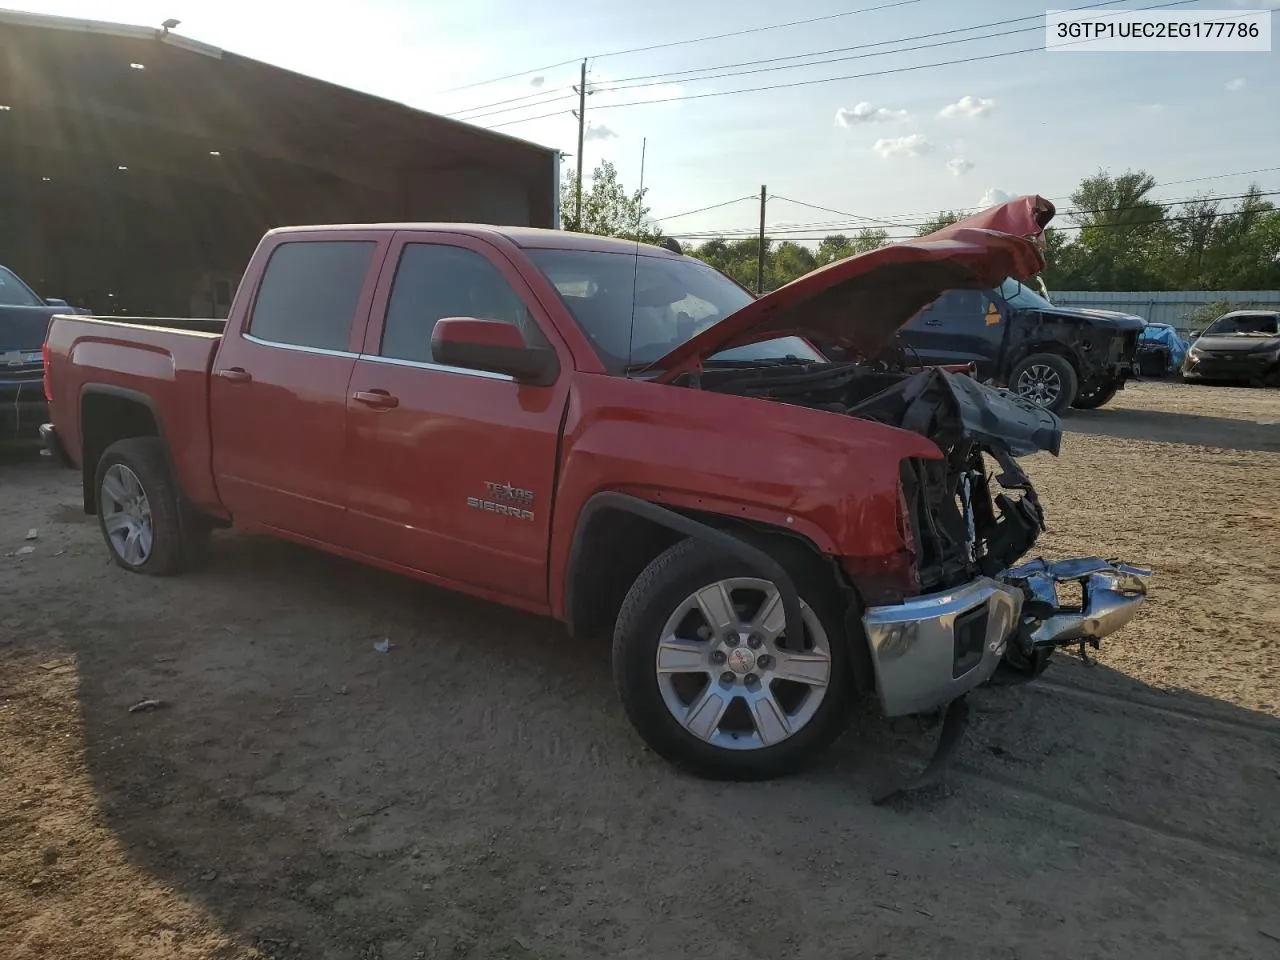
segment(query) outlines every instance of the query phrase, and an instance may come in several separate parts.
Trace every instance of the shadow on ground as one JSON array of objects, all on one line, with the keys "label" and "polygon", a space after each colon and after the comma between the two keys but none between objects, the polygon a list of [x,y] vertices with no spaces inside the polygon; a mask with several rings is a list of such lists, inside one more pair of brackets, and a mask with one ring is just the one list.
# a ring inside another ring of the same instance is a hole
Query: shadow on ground
[{"label": "shadow on ground", "polygon": [[1145,409],[1130,409],[1118,407],[1104,407],[1097,410],[1072,410],[1061,419],[1064,431],[1084,434],[1169,443],[1209,446],[1241,451],[1280,452],[1280,424]]},{"label": "shadow on ground", "polygon": [[[847,736],[808,774],[768,784],[711,784],[679,775],[643,749],[615,702],[605,644],[567,637],[558,626],[274,541],[232,534],[218,538],[209,570],[185,579],[149,582],[103,566],[97,575],[119,598],[108,606],[67,605],[67,636],[77,659],[89,770],[108,820],[138,864],[207,908],[232,932],[270,956],[318,958],[729,957],[1257,956],[1274,945],[1257,932],[1280,901],[1280,722],[1199,696],[1165,694],[1109,670],[1062,657],[1039,684],[981,691],[950,791],[891,809],[870,806],[869,795],[925,758],[933,735],[914,721],[890,724],[860,710]],[[144,697],[163,699],[169,708],[135,715],[126,708]]]}]

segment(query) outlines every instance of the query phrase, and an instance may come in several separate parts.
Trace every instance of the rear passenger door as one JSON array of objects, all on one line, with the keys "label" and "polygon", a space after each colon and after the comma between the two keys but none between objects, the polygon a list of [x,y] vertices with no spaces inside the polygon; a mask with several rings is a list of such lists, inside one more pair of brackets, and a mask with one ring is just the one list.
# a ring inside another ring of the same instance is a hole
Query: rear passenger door
[{"label": "rear passenger door", "polygon": [[[446,582],[538,609],[547,601],[547,555],[560,426],[566,404],[571,361],[567,350],[514,265],[499,250],[482,240],[454,235],[405,232],[393,242],[374,302],[363,355],[357,360],[348,392],[347,457],[349,535],[354,548]],[[561,378],[549,387],[520,384],[507,375],[441,365],[432,357],[430,339],[436,321],[455,316],[504,321],[520,328],[527,344],[551,345],[561,357]]]},{"label": "rear passenger door", "polygon": [[355,230],[338,234],[282,234],[270,251],[246,319],[225,338],[216,357],[210,385],[214,476],[220,498],[237,522],[252,523],[321,542],[340,544],[345,491],[344,450],[347,388],[364,333],[379,265],[388,243],[387,235]]}]

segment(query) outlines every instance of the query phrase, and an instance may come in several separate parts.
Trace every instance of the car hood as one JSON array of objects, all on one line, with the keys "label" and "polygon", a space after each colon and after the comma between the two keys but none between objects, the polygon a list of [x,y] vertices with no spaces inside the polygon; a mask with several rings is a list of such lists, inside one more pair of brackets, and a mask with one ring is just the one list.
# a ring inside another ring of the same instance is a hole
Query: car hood
[{"label": "car hood", "polygon": [[1146,327],[1146,321],[1140,316],[1122,312],[1085,308],[1055,306],[1051,309],[1041,308],[1035,311],[1044,316],[1084,320],[1095,324],[1107,326],[1122,330],[1139,330]]},{"label": "car hood", "polygon": [[43,345],[51,318],[55,315],[85,312],[76,308],[43,306],[7,306],[0,306],[0,353],[17,350],[22,351],[32,350],[39,351]]},{"label": "car hood", "polygon": [[1196,351],[1207,351],[1240,353],[1265,352],[1277,349],[1280,345],[1280,336],[1263,336],[1247,334],[1214,334],[1198,337],[1191,345]]},{"label": "car hood", "polygon": [[916,313],[950,288],[992,288],[1010,276],[1024,280],[1044,268],[1043,230],[1056,212],[1052,203],[1039,196],[1023,196],[968,217],[934,233],[840,260],[811,272],[758,299],[706,329],[656,361],[650,368],[661,370],[660,381],[668,381],[700,364],[703,359],[726,350],[786,335],[802,335],[833,346],[851,348],[864,356],[877,354]]}]

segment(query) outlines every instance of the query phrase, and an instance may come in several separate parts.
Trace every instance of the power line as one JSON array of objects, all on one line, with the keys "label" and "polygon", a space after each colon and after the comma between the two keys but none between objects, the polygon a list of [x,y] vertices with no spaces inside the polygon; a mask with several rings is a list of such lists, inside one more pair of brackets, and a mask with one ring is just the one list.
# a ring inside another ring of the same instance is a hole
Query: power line
[{"label": "power line", "polygon": [[[896,67],[841,76],[792,81],[781,83],[719,91],[712,91],[646,100],[597,105],[597,110],[691,100],[794,88],[841,81],[891,75],[947,66],[980,62],[1031,53],[1045,52],[1043,46],[1031,47],[942,61]],[[1140,12],[1188,4],[1194,0],[1175,0],[1137,9],[1130,12]],[[527,122],[554,116],[561,111],[495,124],[488,129],[494,129],[514,123]],[[612,88],[602,87],[599,92],[607,92]],[[1090,42],[1084,39],[1070,43]]]},{"label": "power line", "polygon": [[[569,95],[563,92],[572,90],[573,84],[556,87],[548,90],[540,90],[534,93],[471,107],[445,114],[448,117],[470,120],[489,115],[489,113],[481,113],[471,117],[462,117],[462,115],[490,108],[525,100],[533,100],[540,97],[546,97],[552,94],[559,95],[550,100],[546,100],[524,104],[523,107],[529,107],[542,106],[557,99],[563,99]],[[521,107],[509,107],[505,110],[496,110],[492,113],[501,113],[523,108]]]},{"label": "power line", "polygon": [[447,93],[456,92],[523,76],[533,73],[538,73],[564,66],[578,63],[581,58],[574,58],[569,60],[523,70],[518,72],[441,90],[437,93]]},{"label": "power line", "polygon": [[887,221],[813,204],[776,194],[772,194],[771,198],[791,203],[796,205],[834,214],[845,217],[882,225],[895,225]]},{"label": "power line", "polygon": [[[1114,229],[1136,228],[1164,223],[1181,222],[1200,218],[1193,216],[1184,216],[1133,222],[1050,226],[1055,230]],[[1194,197],[1162,202],[1146,201],[1144,205],[1165,209],[1193,202],[1218,202],[1280,195],[1280,190],[1212,197]],[[755,236],[757,232],[754,228],[737,227],[721,230],[706,230],[674,235],[677,239],[686,238],[690,239],[704,237],[708,239],[750,237]],[[800,224],[790,227],[777,226],[768,232],[777,235],[795,234],[815,229],[826,229],[838,231],[842,228],[856,228],[859,224],[837,222]],[[1061,216],[1093,215],[1105,213],[1121,213],[1135,208],[1127,207],[1116,211],[1101,209],[1078,208],[1056,211]],[[915,222],[885,223],[889,227],[899,230],[908,230],[932,225],[930,220]],[[805,206],[840,213],[832,209],[796,201],[788,201]],[[789,198],[771,195],[773,199],[789,200]],[[1232,216],[1234,212],[1224,212],[1218,216]],[[791,239],[815,239],[809,237]]]},{"label": "power line", "polygon": [[[1040,33],[1044,29],[1042,24],[1010,30],[967,37],[959,37],[914,45],[816,60],[804,63],[780,64],[742,69],[730,69],[724,72],[684,78],[687,82],[711,80],[819,66],[886,56],[959,44],[965,44],[1032,32]],[[673,83],[674,79],[647,79],[646,82],[630,83],[619,81],[601,89],[608,92],[637,89]],[[977,25],[954,30],[862,45],[864,47],[873,47],[980,29],[986,25]],[[1177,0],[1165,6],[1185,5],[1195,0]],[[1092,4],[1074,10],[1087,10],[1104,4]],[[742,66],[746,64],[730,64],[730,68]],[[1120,0],[1105,0],[1107,4]]]},{"label": "power line", "polygon": [[[708,42],[831,20],[914,4],[921,0],[890,0],[892,1],[874,6],[787,22],[743,29],[719,34],[617,50],[587,57],[590,61],[704,42]],[[443,93],[455,92],[536,73],[579,62],[580,58],[574,58],[569,60],[446,89],[438,92]]]},{"label": "power line", "polygon": [[746,196],[700,208],[672,215],[661,217],[649,218],[657,222],[663,222],[684,217],[703,212],[724,207],[747,200],[757,200],[757,195],[753,194]]},{"label": "power line", "polygon": [[[616,80],[598,88],[602,92],[617,92],[666,85],[676,82],[692,82],[810,67],[973,42],[1043,30],[1040,25],[972,37],[963,37],[932,43],[862,54],[742,70],[736,68],[823,55],[831,53],[874,48],[966,32],[1041,18],[1041,14],[1009,19],[930,33],[827,50],[673,72],[644,75]],[[471,108],[475,110],[532,99],[538,94],[532,94]],[[1077,12],[1117,3],[1121,0],[1103,0],[1101,2],[1068,9]],[[521,109],[520,105],[468,118],[473,119]],[[684,75],[715,70],[729,71],[693,77]],[[1194,0],[1178,0],[1166,6],[1190,3]],[[531,107],[537,105],[531,102],[521,105]]]},{"label": "power line", "polygon": [[[688,74],[775,63],[809,57],[814,57],[865,49],[922,39],[928,39],[1031,20],[1042,20],[1043,14],[1031,15],[893,39],[877,41],[849,46],[755,60],[736,62],[714,66],[621,78],[612,82],[620,84],[635,81],[665,78],[675,78]],[[1116,3],[1122,0],[1102,0],[1102,2],[1067,9],[1067,12],[1078,12]],[[812,64],[801,64],[797,66],[809,66],[832,61],[817,61]],[[1043,29],[1038,26],[1032,29]]]}]

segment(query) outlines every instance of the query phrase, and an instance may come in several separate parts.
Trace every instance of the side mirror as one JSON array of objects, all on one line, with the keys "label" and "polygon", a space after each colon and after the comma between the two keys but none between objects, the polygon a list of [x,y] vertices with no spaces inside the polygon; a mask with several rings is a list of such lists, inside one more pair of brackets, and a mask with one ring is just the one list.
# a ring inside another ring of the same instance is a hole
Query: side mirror
[{"label": "side mirror", "polygon": [[1202,331],[1198,330],[1191,330],[1188,335],[1188,340],[1193,340],[1199,337]]},{"label": "side mirror", "polygon": [[68,302],[63,299],[57,298],[45,298],[44,302],[48,306],[65,308],[69,307]]},{"label": "side mirror", "polygon": [[559,375],[559,363],[556,353],[551,348],[530,346],[525,343],[521,332],[515,325],[501,321],[463,317],[441,318],[433,328],[431,339],[432,359],[440,364],[503,374],[513,377],[518,382],[544,386],[553,383]]}]

